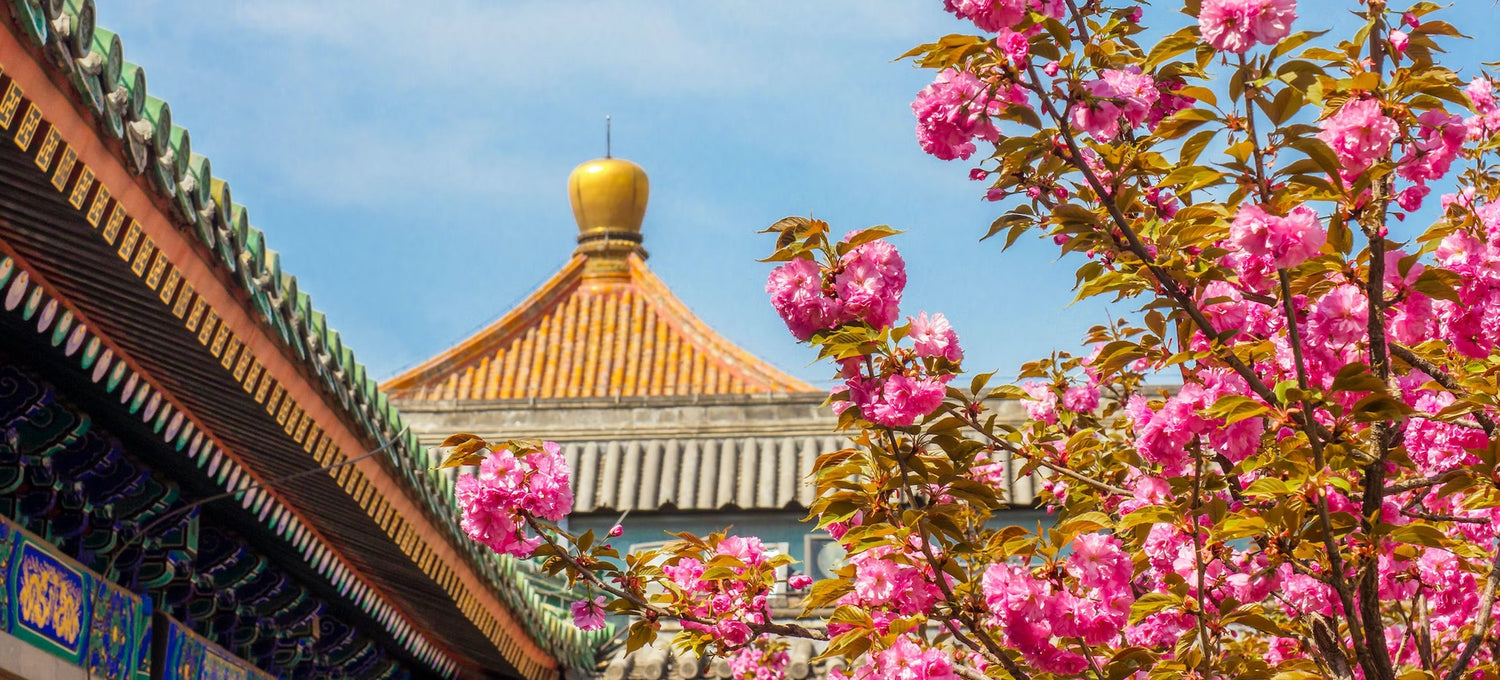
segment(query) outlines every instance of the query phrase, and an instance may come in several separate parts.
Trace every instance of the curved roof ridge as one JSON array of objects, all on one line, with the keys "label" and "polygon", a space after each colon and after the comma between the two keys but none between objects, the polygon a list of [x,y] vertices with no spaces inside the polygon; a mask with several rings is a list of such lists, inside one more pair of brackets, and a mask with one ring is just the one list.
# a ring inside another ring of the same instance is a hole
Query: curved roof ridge
[{"label": "curved roof ridge", "polygon": [[622,273],[590,274],[587,254],[577,254],[549,280],[499,320],[429,360],[385,382],[381,387],[395,399],[410,401],[470,401],[553,398],[807,393],[819,390],[742,349],[695,316],[647,266],[641,257],[630,253]]},{"label": "curved roof ridge", "polygon": [[575,254],[552,276],[501,318],[486,326],[447,350],[383,382],[379,387],[394,399],[412,398],[413,393],[426,387],[431,379],[464,365],[489,349],[492,354],[494,345],[510,338],[516,330],[524,330],[528,324],[553,307],[579,282],[585,256]]}]

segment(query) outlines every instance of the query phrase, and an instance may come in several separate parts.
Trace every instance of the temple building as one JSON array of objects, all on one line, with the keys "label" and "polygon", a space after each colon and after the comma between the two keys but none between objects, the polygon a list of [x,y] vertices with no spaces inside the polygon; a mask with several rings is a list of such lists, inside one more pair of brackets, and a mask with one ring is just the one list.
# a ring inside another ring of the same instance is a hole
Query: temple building
[{"label": "temple building", "polygon": [[[569,597],[527,563],[498,559],[462,536],[445,478],[431,472],[428,452],[275,252],[172,116],[169,104],[148,93],[145,68],[125,61],[122,38],[94,25],[94,0],[0,0],[0,678],[17,679],[188,680],[202,678],[502,678],[548,680],[591,670],[609,634],[579,632],[565,615]],[[741,381],[780,379],[745,373]]]},{"label": "temple building", "polygon": [[[830,409],[820,407],[828,394],[747,353],[700,321],[647,266],[642,229],[649,192],[648,176],[638,165],[618,158],[603,158],[576,167],[566,185],[578,229],[578,248],[551,279],[490,327],[381,385],[423,445],[435,447],[448,435],[466,431],[494,441],[513,437],[559,441],[573,471],[574,513],[567,519],[571,529],[603,535],[628,512],[617,547],[630,551],[666,542],[668,530],[701,534],[733,527],[735,533],[755,536],[801,562],[798,568],[822,579],[843,560],[843,548],[804,519],[815,489],[805,482],[818,455],[845,447]],[[654,680],[729,677],[727,663],[672,655],[664,634],[653,647],[609,659],[604,672],[606,680]],[[803,641],[793,646],[788,674],[795,680],[827,674],[828,665],[809,663],[817,650]],[[1011,484],[1011,498],[1019,506],[1004,521],[1029,524],[1041,516],[1029,509],[1033,480],[1021,476]],[[779,615],[801,611],[796,592],[772,599]],[[1004,417],[1020,420],[1012,402]],[[449,470],[448,485],[463,472]]]}]

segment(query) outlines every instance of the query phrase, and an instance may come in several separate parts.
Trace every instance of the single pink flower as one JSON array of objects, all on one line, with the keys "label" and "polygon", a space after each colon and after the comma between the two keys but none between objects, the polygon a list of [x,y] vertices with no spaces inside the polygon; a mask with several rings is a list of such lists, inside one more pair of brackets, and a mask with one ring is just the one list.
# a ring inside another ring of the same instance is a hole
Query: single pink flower
[{"label": "single pink flower", "polygon": [[1395,54],[1399,56],[1404,54],[1409,44],[1409,35],[1403,31],[1397,30],[1392,30],[1389,35],[1390,44]]},{"label": "single pink flower", "polygon": [[930,357],[942,357],[956,363],[962,360],[963,354],[956,333],[942,313],[936,313],[930,317],[922,310],[915,319],[909,319],[910,325],[909,337],[913,340],[913,348],[919,356]]},{"label": "single pink flower", "polygon": [[1400,128],[1396,122],[1384,114],[1379,101],[1372,99],[1350,99],[1333,115],[1320,122],[1321,131],[1317,137],[1333,150],[1342,166],[1340,173],[1346,181],[1351,181],[1385,156],[1400,133]]},{"label": "single pink flower", "polygon": [[580,630],[591,631],[603,629],[605,624],[605,597],[599,596],[592,601],[586,600],[576,601],[571,604],[571,610],[575,624]]},{"label": "single pink flower", "polygon": [[809,259],[797,258],[773,269],[766,284],[766,291],[770,296],[770,301],[794,337],[805,341],[818,331],[837,326],[842,309],[838,301],[825,295],[823,290],[821,269],[817,263]]}]

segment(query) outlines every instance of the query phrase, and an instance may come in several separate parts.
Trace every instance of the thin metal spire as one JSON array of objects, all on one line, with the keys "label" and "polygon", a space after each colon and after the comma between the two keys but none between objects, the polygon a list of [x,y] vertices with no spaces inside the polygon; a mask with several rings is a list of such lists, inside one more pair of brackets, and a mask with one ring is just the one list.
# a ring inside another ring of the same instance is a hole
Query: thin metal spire
[{"label": "thin metal spire", "polygon": [[612,129],[611,116],[606,114],[606,158],[612,158],[611,152],[612,140]]}]

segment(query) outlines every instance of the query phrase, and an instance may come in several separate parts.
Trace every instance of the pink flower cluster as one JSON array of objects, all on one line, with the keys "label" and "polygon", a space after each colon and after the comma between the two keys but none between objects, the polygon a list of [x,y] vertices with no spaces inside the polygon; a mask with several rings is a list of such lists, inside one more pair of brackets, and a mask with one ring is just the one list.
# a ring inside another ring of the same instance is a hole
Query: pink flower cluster
[{"label": "pink flower cluster", "polygon": [[1399,161],[1398,175],[1415,184],[1401,192],[1397,200],[1405,210],[1414,210],[1420,207],[1421,200],[1430,190],[1427,186],[1428,181],[1440,179],[1448,174],[1452,161],[1457,158],[1470,131],[1461,116],[1447,114],[1441,110],[1435,109],[1423,113],[1418,119],[1421,127],[1418,139],[1408,143],[1405,154]]},{"label": "pink flower cluster", "polygon": [[1270,269],[1292,268],[1316,255],[1327,240],[1327,236],[1315,211],[1304,205],[1299,205],[1283,217],[1268,213],[1262,206],[1248,203],[1241,206],[1231,225],[1228,243],[1249,256],[1258,259],[1262,265]]},{"label": "pink flower cluster", "polygon": [[462,513],[461,527],[468,536],[501,554],[527,558],[542,541],[541,537],[527,534],[526,520],[528,516],[558,522],[572,510],[573,498],[570,485],[570,470],[562,455],[560,445],[545,441],[540,448],[516,453],[507,448],[492,452],[481,462],[478,475],[462,475],[456,482],[455,495]]},{"label": "pink flower cluster", "polygon": [[1084,86],[1090,97],[1088,101],[1077,105],[1072,109],[1071,120],[1076,127],[1103,142],[1118,137],[1122,118],[1133,129],[1146,123],[1161,96],[1157,84],[1149,74],[1143,74],[1137,66],[1124,69],[1106,69],[1098,79],[1089,82]]},{"label": "pink flower cluster", "polygon": [[682,621],[683,628],[709,634],[728,645],[737,647],[749,643],[754,635],[752,628],[770,621],[771,613],[767,606],[768,583],[765,578],[704,580],[703,576],[707,568],[704,561],[722,557],[733,558],[738,564],[730,567],[738,576],[770,571],[762,568],[769,556],[766,548],[757,537],[726,536],[714,546],[713,553],[702,560],[691,557],[682,557],[661,567],[665,577],[683,593],[683,601],[676,603],[692,617],[715,622],[712,626],[688,621]]},{"label": "pink flower cluster", "polygon": [[870,422],[891,427],[908,427],[940,406],[945,394],[947,381],[951,376],[933,377],[913,376],[897,373],[887,376],[871,376],[864,374],[862,365],[855,361],[848,361],[844,372],[845,384],[842,388],[835,388],[834,393],[848,392],[848,401],[838,407],[839,412],[850,406],[859,408],[861,415]]},{"label": "pink flower cluster", "polygon": [[[804,341],[819,332],[858,322],[879,329],[889,328],[896,320],[906,280],[905,263],[896,248],[882,239],[852,247],[831,266],[822,267],[815,260],[798,258],[773,270],[766,285],[772,304],[794,336]],[[923,361],[937,358],[956,365],[964,355],[957,335],[944,315],[921,312],[909,321],[908,334],[913,346],[882,362],[867,362],[858,357],[841,362],[841,376],[846,383],[832,392],[846,396],[834,405],[837,413],[854,406],[867,421],[893,427],[907,427],[939,407],[957,366],[938,364],[935,370]],[[847,242],[860,232],[852,232],[845,237]]]},{"label": "pink flower cluster", "polygon": [[878,328],[887,327],[896,320],[906,281],[905,263],[896,248],[882,239],[859,245],[842,256],[835,267],[827,270],[811,259],[798,258],[777,267],[770,274],[766,287],[772,304],[792,334],[800,340],[808,340],[814,333],[851,323],[863,322]]},{"label": "pink flower cluster", "polygon": [[1066,9],[1063,0],[943,0],[946,11],[973,22],[981,30],[994,33],[1015,27],[1025,19],[1029,11],[1053,18],[1062,18]]},{"label": "pink flower cluster", "polygon": [[1473,79],[1465,88],[1465,92],[1472,104],[1476,114],[1465,121],[1470,139],[1486,139],[1500,131],[1500,106],[1497,102],[1492,82],[1482,75]]},{"label": "pink flower cluster", "polygon": [[856,568],[853,590],[839,600],[839,604],[853,605],[870,612],[878,620],[888,620],[892,616],[909,616],[927,611],[940,596],[929,567],[912,565],[915,560],[905,558],[886,546],[851,555],[849,560]]},{"label": "pink flower cluster", "polygon": [[986,602],[1007,645],[1019,651],[1026,661],[1045,673],[1078,674],[1087,666],[1085,656],[1067,647],[1080,640],[1087,645],[1105,645],[1115,641],[1126,624],[1130,608],[1135,599],[1131,585],[1133,563],[1116,538],[1102,534],[1086,534],[1076,538],[1062,569],[1039,577],[1027,566],[1012,564],[995,564],[986,569],[981,584]]},{"label": "pink flower cluster", "polygon": [[1225,396],[1249,396],[1249,390],[1242,378],[1225,369],[1209,369],[1200,374],[1201,383],[1189,383],[1184,385],[1158,409],[1153,409],[1145,397],[1138,394],[1131,397],[1124,409],[1132,424],[1135,435],[1135,447],[1145,462],[1160,465],[1166,477],[1178,476],[1186,472],[1189,455],[1188,444],[1196,438],[1207,447],[1223,455],[1231,462],[1239,462],[1250,456],[1258,449],[1265,426],[1263,419],[1250,417],[1225,426],[1225,419],[1206,417],[1201,413]]},{"label": "pink flower cluster", "polygon": [[1378,100],[1357,98],[1346,101],[1337,112],[1320,122],[1321,131],[1317,137],[1333,150],[1341,166],[1340,173],[1346,182],[1353,181],[1376,162],[1384,158],[1400,133],[1400,126],[1383,112],[1381,104]]},{"label": "pink flower cluster", "polygon": [[756,646],[746,646],[731,654],[727,659],[732,679],[737,680],[782,680],[784,670],[789,663],[790,658],[786,651],[778,649],[774,650],[762,649]]},{"label": "pink flower cluster", "polygon": [[968,159],[975,150],[974,139],[992,142],[998,139],[999,132],[989,117],[1003,111],[1004,101],[992,98],[989,87],[971,72],[955,69],[947,69],[938,73],[933,83],[919,92],[911,107],[917,118],[916,135],[922,149],[942,160]]},{"label": "pink flower cluster", "polygon": [[916,318],[909,318],[910,326],[908,336],[912,341],[914,351],[921,357],[939,357],[954,363],[960,362],[963,357],[963,351],[959,344],[957,334],[943,314],[937,313],[930,316],[925,311],[921,311]]},{"label": "pink flower cluster", "polygon": [[1199,25],[1202,38],[1217,49],[1242,55],[1257,43],[1271,45],[1288,36],[1292,24],[1297,18],[1295,0],[1203,0],[1199,15]]},{"label": "pink flower cluster", "polygon": [[[1470,197],[1449,199],[1445,197],[1445,205],[1454,208],[1461,206],[1469,211],[1484,230],[1478,235],[1465,231],[1457,231],[1444,238],[1435,252],[1439,266],[1458,275],[1458,300],[1435,300],[1431,302],[1437,336],[1451,343],[1462,354],[1475,358],[1488,357],[1500,343],[1500,203],[1479,203]],[[1415,293],[1411,299],[1418,301],[1425,300]]]}]

